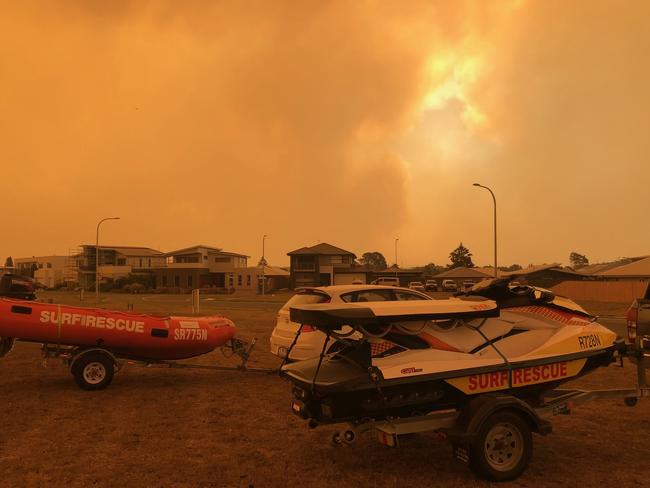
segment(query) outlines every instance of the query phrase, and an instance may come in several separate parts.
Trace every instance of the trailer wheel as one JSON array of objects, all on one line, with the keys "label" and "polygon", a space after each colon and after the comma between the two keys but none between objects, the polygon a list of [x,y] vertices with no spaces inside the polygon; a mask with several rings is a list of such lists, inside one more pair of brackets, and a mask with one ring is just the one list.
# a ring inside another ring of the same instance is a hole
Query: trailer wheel
[{"label": "trailer wheel", "polygon": [[505,411],[494,413],[483,422],[479,430],[475,441],[471,447],[469,464],[473,472],[478,476],[491,481],[509,481],[517,478],[525,469],[532,455],[532,437],[531,430],[526,420],[519,414],[512,412]]},{"label": "trailer wheel", "polygon": [[112,381],[115,371],[115,365],[113,359],[109,354],[99,351],[92,351],[87,353],[81,353],[74,361],[71,367],[71,372],[78,386],[85,390],[100,390],[106,388]]},{"label": "trailer wheel", "polygon": [[5,356],[10,353],[13,348],[14,343],[14,339],[9,337],[0,337],[0,358],[1,358]]},{"label": "trailer wheel", "polygon": [[625,405],[629,407],[633,407],[637,405],[638,399],[637,397],[625,397],[624,400]]}]

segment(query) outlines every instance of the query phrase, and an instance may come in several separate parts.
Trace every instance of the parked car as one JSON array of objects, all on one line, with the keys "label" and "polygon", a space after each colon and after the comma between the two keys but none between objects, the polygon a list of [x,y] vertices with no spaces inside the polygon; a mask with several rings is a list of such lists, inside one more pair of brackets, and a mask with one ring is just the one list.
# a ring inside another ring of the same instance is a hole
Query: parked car
[{"label": "parked car", "polygon": [[36,296],[35,292],[38,286],[38,284],[31,277],[10,273],[5,273],[0,278],[0,296],[4,297],[27,300],[35,300]]},{"label": "parked car", "polygon": [[400,285],[401,287],[400,282],[398,277],[380,277],[370,283],[374,285],[392,286],[399,287]]},{"label": "parked car", "polygon": [[628,340],[633,343],[636,342],[637,337],[641,339],[641,346],[650,349],[650,282],[643,297],[635,299],[626,313]]},{"label": "parked car", "polygon": [[477,283],[473,280],[464,280],[462,284],[463,291],[464,290],[468,290]]},{"label": "parked car", "polygon": [[439,284],[437,280],[430,279],[425,281],[425,290],[428,291],[437,291],[439,286]]},{"label": "parked car", "polygon": [[450,291],[448,292],[454,291],[458,291],[458,287],[456,281],[452,279],[444,279],[442,283],[442,287],[443,291]]},{"label": "parked car", "polygon": [[425,287],[422,282],[416,281],[412,281],[414,282],[410,282],[408,287],[409,289],[423,292],[425,291]]},{"label": "parked car", "polygon": [[[298,289],[296,294],[282,307],[278,313],[276,325],[271,335],[270,342],[271,353],[280,357],[285,357],[301,325],[290,321],[290,307],[298,305],[326,303],[394,301],[403,300],[431,300],[431,297],[418,291],[390,286],[372,285],[338,285],[334,286]],[[320,356],[327,335],[307,325],[303,325],[303,329],[294,346],[289,357],[290,360],[302,360]],[[328,352],[337,341],[331,338],[326,347]],[[343,333],[348,332],[349,328],[344,328]]]}]

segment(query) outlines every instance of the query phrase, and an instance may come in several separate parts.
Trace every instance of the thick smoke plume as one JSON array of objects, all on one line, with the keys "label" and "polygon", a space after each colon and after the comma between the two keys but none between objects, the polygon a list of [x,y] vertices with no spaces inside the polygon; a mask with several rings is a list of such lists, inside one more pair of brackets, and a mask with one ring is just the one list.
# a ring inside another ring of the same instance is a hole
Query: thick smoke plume
[{"label": "thick smoke plume", "polygon": [[[490,201],[470,186],[475,179],[492,186],[499,195],[503,261],[565,260],[571,249],[602,258],[645,252],[650,232],[633,225],[642,215],[642,193],[648,181],[646,124],[648,108],[646,4],[603,2],[241,2],[124,2],[4,2],[0,19],[0,142],[3,164],[3,235],[0,252],[16,256],[65,252],[76,244],[93,240],[97,219],[115,214],[123,219],[103,229],[104,242],[160,247],[167,250],[200,242],[259,256],[261,235],[267,234],[270,261],[282,263],[286,251],[325,240],[360,253],[380,248],[391,257],[393,238],[399,234],[402,264],[441,262],[460,240],[469,245],[480,264],[491,261]],[[609,238],[592,238],[604,230]]]}]

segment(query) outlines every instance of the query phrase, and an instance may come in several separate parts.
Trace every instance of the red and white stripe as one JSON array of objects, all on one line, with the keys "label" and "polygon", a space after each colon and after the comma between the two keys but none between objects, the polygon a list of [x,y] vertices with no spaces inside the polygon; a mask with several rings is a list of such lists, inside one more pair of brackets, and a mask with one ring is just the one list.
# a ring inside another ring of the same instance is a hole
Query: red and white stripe
[{"label": "red and white stripe", "polygon": [[507,311],[528,313],[542,316],[567,325],[584,326],[590,324],[590,321],[586,319],[582,316],[545,307],[539,306],[527,306],[523,307],[517,307],[508,309]]},{"label": "red and white stripe", "polygon": [[371,356],[373,357],[377,356],[390,349],[396,346],[395,344],[389,341],[382,341],[380,342],[374,342],[370,343],[371,352]]}]

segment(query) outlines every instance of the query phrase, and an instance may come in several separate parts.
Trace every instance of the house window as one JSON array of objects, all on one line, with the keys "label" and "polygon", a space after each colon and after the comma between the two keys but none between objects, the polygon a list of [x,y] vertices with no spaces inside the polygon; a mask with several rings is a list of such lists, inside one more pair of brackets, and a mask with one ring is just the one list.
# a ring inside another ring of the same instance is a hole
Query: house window
[{"label": "house window", "polygon": [[228,257],[215,257],[214,261],[217,263],[228,263],[230,262],[230,258]]},{"label": "house window", "polygon": [[126,264],[126,258],[118,258],[117,261],[117,265],[120,266],[125,266]]},{"label": "house window", "polygon": [[148,267],[151,267],[152,263],[151,265],[151,260],[149,257],[148,262]]},{"label": "house window", "polygon": [[342,256],[331,256],[331,264],[341,264],[343,263]]},{"label": "house window", "polygon": [[246,286],[250,287],[251,285],[251,276],[249,273],[247,276]]},{"label": "house window", "polygon": [[242,285],[242,275],[240,274],[237,276],[238,280],[237,278],[238,286],[241,287]]},{"label": "house window", "polygon": [[314,257],[312,256],[307,257],[301,256],[297,256],[295,262],[295,271],[315,271],[315,266]]},{"label": "house window", "polygon": [[193,286],[193,282],[192,277],[193,276],[189,275],[187,277],[187,284],[188,288],[191,288]]},{"label": "house window", "polygon": [[234,277],[233,275],[229,275],[229,286],[232,287],[234,286]]},{"label": "house window", "polygon": [[174,286],[176,287],[180,287],[180,276],[176,275],[174,278]]},{"label": "house window", "polygon": [[47,267],[48,269],[52,268],[52,263],[47,262],[49,263],[47,263]]},{"label": "house window", "polygon": [[162,285],[163,287],[167,287],[167,276],[163,275],[162,278]]},{"label": "house window", "polygon": [[142,268],[142,258],[139,258],[139,267]]}]

